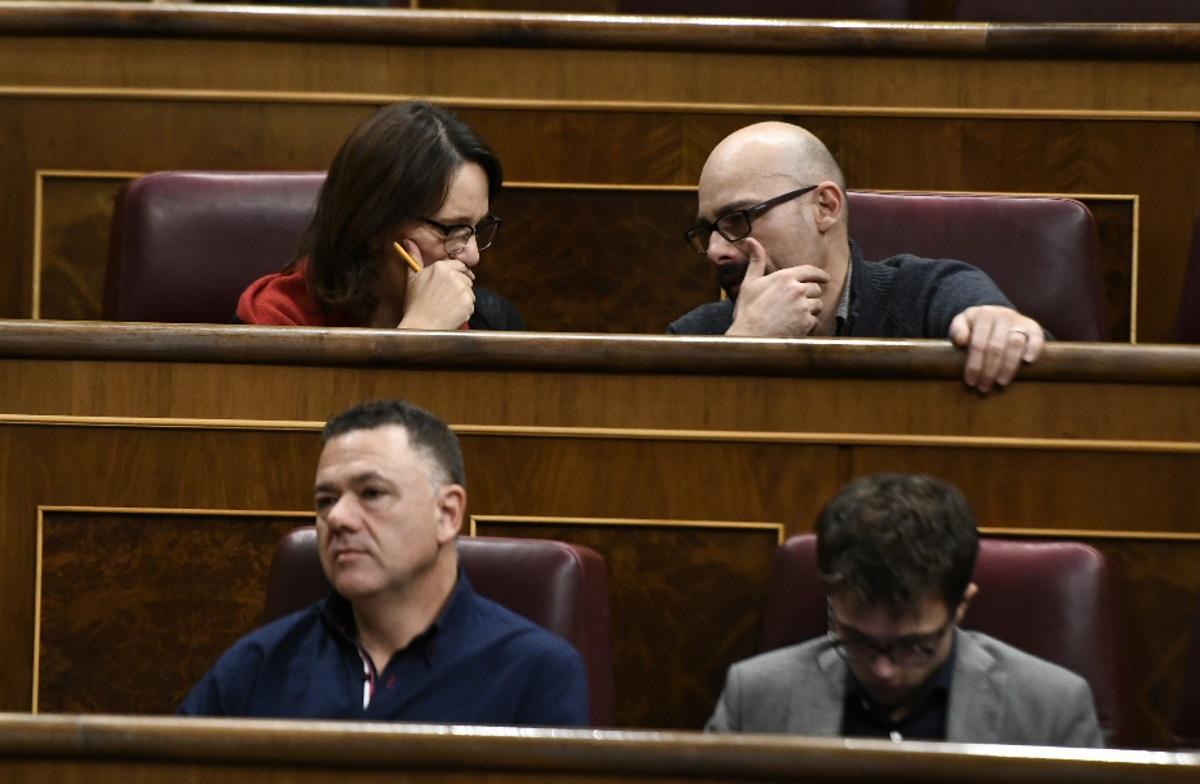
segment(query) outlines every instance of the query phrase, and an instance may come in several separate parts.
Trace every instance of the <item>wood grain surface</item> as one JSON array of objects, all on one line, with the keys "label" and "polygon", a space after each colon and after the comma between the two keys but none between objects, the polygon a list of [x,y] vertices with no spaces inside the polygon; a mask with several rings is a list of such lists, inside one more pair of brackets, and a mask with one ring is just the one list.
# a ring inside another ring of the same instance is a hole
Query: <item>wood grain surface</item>
[{"label": "wood grain surface", "polygon": [[1142,782],[1149,784],[1192,780],[1197,774],[1196,754],[1166,755],[1139,751],[1053,750],[1025,747],[794,738],[775,736],[719,736],[690,733],[657,733],[309,722],[58,716],[39,717],[0,716],[0,774],[12,780],[52,780],[76,782],[249,782],[416,781],[487,782],[760,781],[829,782],[982,782],[993,784]]},{"label": "wood grain surface", "polygon": [[[61,710],[162,712],[200,676],[213,652],[254,625],[265,551],[279,529],[307,516],[322,421],[356,401],[399,396],[431,409],[458,430],[468,469],[470,508],[481,532],[560,537],[596,546],[610,562],[621,726],[691,729],[703,724],[729,663],[752,652],[776,531],[806,532],[824,502],[848,479],[879,470],[928,471],[962,486],[989,534],[1080,539],[1108,552],[1126,608],[1121,629],[1138,701],[1129,743],[1163,745],[1200,596],[1195,549],[1200,538],[1200,348],[1056,344],[1007,391],[982,398],[958,381],[961,354],[937,341],[745,341],[534,334],[502,335],[20,322],[0,323],[0,366],[12,383],[0,385],[0,522],[0,640],[0,706],[27,711],[34,702]],[[193,652],[168,668],[155,664],[181,638]],[[124,622],[147,628],[143,640],[114,641]],[[139,688],[127,673],[161,668]]]}]

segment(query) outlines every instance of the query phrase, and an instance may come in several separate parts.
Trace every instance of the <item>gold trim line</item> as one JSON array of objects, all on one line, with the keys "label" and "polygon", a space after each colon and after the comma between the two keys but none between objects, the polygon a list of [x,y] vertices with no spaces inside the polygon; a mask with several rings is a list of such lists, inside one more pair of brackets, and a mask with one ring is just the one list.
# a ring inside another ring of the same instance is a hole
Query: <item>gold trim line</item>
[{"label": "gold trim line", "polygon": [[1177,454],[1200,454],[1200,442],[1105,439],[1081,439],[991,436],[959,436],[830,432],[722,431],[619,428],[527,427],[475,425],[453,425],[452,429],[461,436],[567,437],[597,439],[672,440],[877,446],[927,446],[1078,451],[1168,453]]},{"label": "gold trim line", "polygon": [[[916,435],[908,434],[827,432],[711,430],[638,428],[609,428],[452,424],[451,429],[461,436],[494,437],[690,441],[873,446],[898,446],[1011,449],[1179,454],[1200,454],[1200,442],[1191,441],[1067,438],[1050,438],[1011,436]],[[112,427],[116,428],[299,431],[320,431],[323,422],[311,421],[79,416],[16,414],[0,414],[0,424],[77,427]]]},{"label": "gold trim line", "polygon": [[73,505],[38,505],[38,515],[49,512],[80,514],[118,514],[163,515],[167,514],[230,517],[280,517],[313,518],[315,513],[310,510],[299,511],[291,510],[261,510],[205,508],[136,507]]},{"label": "gold trim line", "polygon": [[1134,345],[1138,344],[1138,300],[1140,224],[1140,194],[1133,199],[1133,215],[1131,245],[1131,267],[1130,316],[1130,343]]},{"label": "gold trim line", "polygon": [[980,535],[993,536],[1080,540],[1085,539],[1096,539],[1126,541],[1175,542],[1200,543],[1200,533],[1188,532],[1128,531],[1120,531],[1089,529],[1019,528],[1009,528],[989,526],[978,528]]},{"label": "gold trim line", "polygon": [[[916,194],[1013,197],[1020,198],[1055,198],[1098,201],[1129,202],[1133,208],[1139,198],[1138,194],[1116,193],[1022,191],[943,190],[852,188],[853,192],[889,194]],[[696,193],[697,186],[692,184],[526,181],[517,180],[504,182],[504,189],[553,190],[571,190],[656,193],[667,192]],[[133,179],[143,176],[148,172],[117,170],[106,170],[38,169],[38,175],[45,178],[114,180]]]},{"label": "gold trim line", "polygon": [[40,319],[41,272],[42,238],[44,221],[43,208],[44,193],[43,182],[40,172],[35,171],[33,200],[34,215],[33,228],[34,234],[33,238],[31,266],[31,288],[30,315],[32,319],[36,320]]},{"label": "gold trim line", "polygon": [[289,431],[302,430],[320,431],[325,422],[312,421],[228,419],[210,418],[94,416],[24,414],[0,414],[0,424],[77,427],[171,429],[267,430]]},{"label": "gold trim line", "polygon": [[567,99],[495,98],[469,96],[263,90],[229,90],[185,88],[52,87],[4,84],[0,86],[0,97],[117,100],[156,100],[365,105],[380,105],[419,98],[457,108],[544,111],[613,111],[710,114],[802,114],[810,116],[1020,119],[1037,119],[1192,122],[1200,120],[1200,110],[1020,108],[990,107],[846,105],[815,104],[654,101],[638,101],[603,99]]},{"label": "gold trim line", "polygon": [[32,674],[31,713],[38,714],[39,679],[40,675],[40,635],[42,615],[43,568],[44,528],[43,509],[39,506],[36,511],[35,589],[34,604],[32,665],[31,670]]},{"label": "gold trim line", "polygon": [[476,521],[486,524],[491,523],[539,524],[556,525],[589,525],[622,527],[707,528],[727,530],[744,530],[775,531],[777,543],[782,543],[786,536],[785,524],[773,522],[736,521],[645,518],[571,517],[532,515],[472,515],[472,537],[477,529]]}]

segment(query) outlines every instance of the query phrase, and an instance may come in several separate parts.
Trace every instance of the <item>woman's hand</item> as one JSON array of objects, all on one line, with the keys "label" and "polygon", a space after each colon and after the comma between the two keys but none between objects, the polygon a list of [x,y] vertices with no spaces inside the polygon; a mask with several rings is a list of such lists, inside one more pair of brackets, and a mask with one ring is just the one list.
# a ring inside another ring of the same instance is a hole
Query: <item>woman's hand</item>
[{"label": "woman's hand", "polygon": [[[475,297],[473,289],[474,274],[461,260],[449,258],[424,266],[419,274],[408,270],[404,315],[397,328],[404,329],[456,330],[468,321],[474,310]],[[404,248],[419,262],[423,262],[419,248],[409,240],[403,240]]]}]

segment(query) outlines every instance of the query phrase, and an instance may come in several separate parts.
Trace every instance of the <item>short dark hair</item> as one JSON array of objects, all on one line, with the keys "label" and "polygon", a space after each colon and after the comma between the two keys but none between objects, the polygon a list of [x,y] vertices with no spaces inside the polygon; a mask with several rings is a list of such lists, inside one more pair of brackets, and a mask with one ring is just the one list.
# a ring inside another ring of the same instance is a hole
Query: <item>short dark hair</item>
[{"label": "short dark hair", "polygon": [[456,484],[466,487],[464,463],[458,440],[447,425],[431,413],[419,407],[400,400],[383,400],[356,405],[330,419],[323,428],[322,443],[328,443],[331,439],[353,431],[373,429],[386,426],[398,426],[404,428],[408,435],[410,445],[430,459],[437,474],[434,478],[436,485]]},{"label": "short dark hair", "polygon": [[960,491],[948,482],[924,475],[878,474],[853,480],[828,503],[820,515],[816,526],[818,566],[830,592],[849,588],[863,603],[886,606],[893,614],[906,614],[927,594],[939,595],[953,611],[959,603],[972,576],[978,550],[978,534],[974,515]]},{"label": "short dark hair", "polygon": [[493,151],[472,129],[448,110],[423,101],[413,101],[388,105],[378,110],[351,133],[334,157],[319,195],[316,211],[300,240],[300,255],[309,257],[306,276],[309,291],[324,308],[364,319],[376,304],[371,288],[378,273],[371,263],[371,241],[407,220],[434,214],[446,199],[454,175],[465,162],[479,164],[487,175],[489,199],[494,199],[502,184],[502,166]]}]

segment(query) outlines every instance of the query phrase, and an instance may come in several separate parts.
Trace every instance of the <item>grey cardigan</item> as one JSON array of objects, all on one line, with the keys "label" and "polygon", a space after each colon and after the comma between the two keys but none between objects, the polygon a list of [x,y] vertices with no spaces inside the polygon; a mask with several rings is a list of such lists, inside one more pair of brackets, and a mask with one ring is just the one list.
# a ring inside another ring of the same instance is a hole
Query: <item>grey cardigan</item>
[{"label": "grey cardigan", "polygon": [[[931,260],[903,253],[878,262],[865,262],[855,242],[850,241],[852,272],[848,319],[836,334],[847,337],[910,338],[947,338],[952,318],[969,307],[980,305],[1000,305],[1011,308],[1012,304],[984,272],[966,263],[952,260]],[[734,303],[731,299],[700,305],[669,325],[668,332],[676,334],[723,335],[733,322]]]}]

